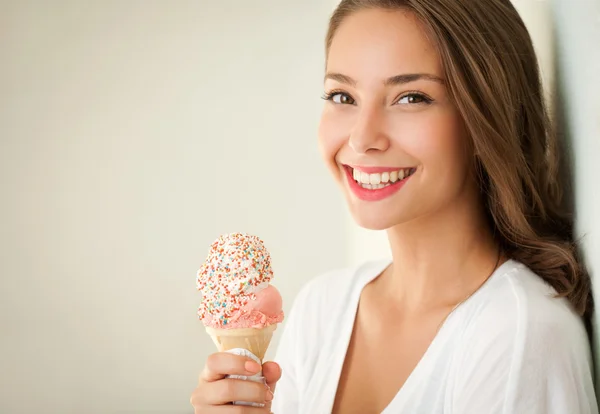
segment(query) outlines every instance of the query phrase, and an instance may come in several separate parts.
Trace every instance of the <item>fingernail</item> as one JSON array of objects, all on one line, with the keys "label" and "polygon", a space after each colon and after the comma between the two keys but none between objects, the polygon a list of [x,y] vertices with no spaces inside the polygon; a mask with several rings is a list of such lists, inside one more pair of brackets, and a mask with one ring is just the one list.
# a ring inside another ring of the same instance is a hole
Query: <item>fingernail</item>
[{"label": "fingernail", "polygon": [[247,372],[254,374],[259,372],[261,368],[261,367],[258,363],[249,360],[245,362],[245,368]]}]

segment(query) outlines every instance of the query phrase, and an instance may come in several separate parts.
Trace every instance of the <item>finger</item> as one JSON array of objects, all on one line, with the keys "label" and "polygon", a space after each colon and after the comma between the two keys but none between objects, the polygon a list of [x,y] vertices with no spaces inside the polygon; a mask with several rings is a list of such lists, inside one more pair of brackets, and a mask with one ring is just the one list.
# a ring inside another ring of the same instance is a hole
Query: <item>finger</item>
[{"label": "finger", "polygon": [[205,384],[205,386],[198,395],[195,395],[194,402],[199,405],[222,405],[231,403],[234,401],[241,401],[253,403],[266,404],[267,390],[264,384],[260,382],[255,382],[247,380],[231,379],[223,379],[223,380]]},{"label": "finger", "polygon": [[206,390],[198,388],[194,392],[190,401],[195,413],[208,414],[272,414],[269,407],[260,407],[242,406],[229,404],[221,405],[214,405],[205,402],[202,396],[206,394]]},{"label": "finger", "polygon": [[281,377],[282,373],[282,370],[278,364],[274,362],[266,362],[263,366],[263,375],[265,379],[267,389],[266,393],[267,393],[266,399],[268,400],[266,407],[270,409],[274,395],[275,390],[277,382]]},{"label": "finger", "polygon": [[269,409],[265,408],[252,407],[248,406],[243,406],[235,405],[237,406],[229,405],[224,406],[214,406],[207,408],[209,409],[203,408],[200,412],[203,414],[272,414]]},{"label": "finger", "polygon": [[232,354],[221,352],[210,355],[207,359],[205,367],[200,375],[199,382],[213,382],[224,378],[228,375],[241,375],[250,376],[256,374],[261,368],[259,364],[249,358]]},{"label": "finger", "polygon": [[278,363],[272,362],[264,363],[262,368],[264,377],[267,384],[274,393],[275,387],[277,382],[281,378],[282,370]]}]

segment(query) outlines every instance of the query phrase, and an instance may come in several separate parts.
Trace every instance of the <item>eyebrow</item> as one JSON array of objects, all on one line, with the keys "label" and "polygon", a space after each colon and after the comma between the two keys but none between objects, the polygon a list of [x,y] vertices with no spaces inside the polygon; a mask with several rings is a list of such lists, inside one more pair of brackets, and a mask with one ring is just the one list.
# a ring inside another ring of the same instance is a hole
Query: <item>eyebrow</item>
[{"label": "eyebrow", "polygon": [[[413,73],[409,74],[403,74],[394,76],[389,78],[384,81],[384,86],[391,86],[400,85],[412,82],[419,80],[424,80],[433,81],[438,83],[445,84],[444,80],[437,76],[431,74],[421,73]],[[329,79],[353,86],[356,86],[357,82],[349,76],[338,73],[327,73],[325,76],[325,80]]]}]

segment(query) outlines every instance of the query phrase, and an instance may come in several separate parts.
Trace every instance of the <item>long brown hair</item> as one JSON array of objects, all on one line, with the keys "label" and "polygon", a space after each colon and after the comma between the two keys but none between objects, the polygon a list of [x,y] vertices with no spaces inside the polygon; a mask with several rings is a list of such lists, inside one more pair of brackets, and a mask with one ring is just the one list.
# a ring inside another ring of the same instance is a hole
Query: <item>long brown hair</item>
[{"label": "long brown hair", "polygon": [[448,90],[463,118],[472,144],[481,192],[493,231],[506,255],[525,264],[554,288],[559,296],[568,298],[580,315],[588,314],[592,307],[590,279],[580,256],[574,239],[572,214],[565,209],[560,181],[557,137],[546,107],[539,69],[531,38],[522,20],[509,0],[342,0],[331,18],[326,41],[327,55],[337,30],[347,16],[364,9],[408,10],[419,18],[437,46],[443,63]]}]

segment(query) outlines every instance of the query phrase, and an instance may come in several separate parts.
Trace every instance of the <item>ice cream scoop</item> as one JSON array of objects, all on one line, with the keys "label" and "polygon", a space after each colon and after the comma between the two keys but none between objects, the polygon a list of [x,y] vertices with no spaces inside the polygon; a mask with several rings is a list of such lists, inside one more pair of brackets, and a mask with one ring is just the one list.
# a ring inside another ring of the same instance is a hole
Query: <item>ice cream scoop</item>
[{"label": "ice cream scoop", "polygon": [[263,243],[258,237],[240,233],[221,235],[211,246],[208,256],[197,274],[197,286],[202,294],[202,301],[197,314],[205,326],[220,329],[253,328],[259,329],[274,324],[279,323],[283,320],[282,299],[277,289],[269,284],[273,276],[270,255]]}]

